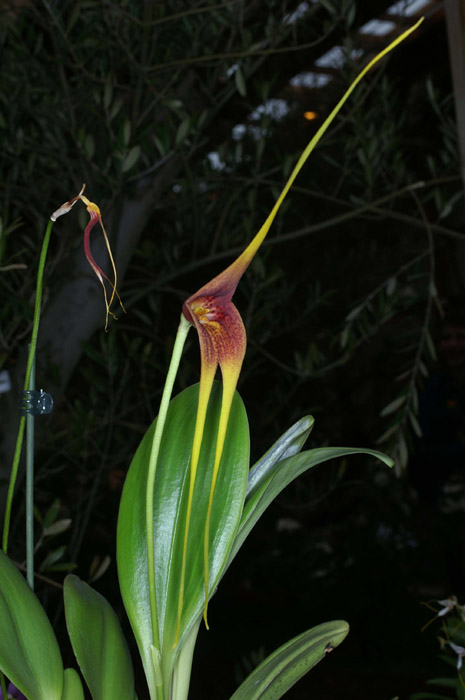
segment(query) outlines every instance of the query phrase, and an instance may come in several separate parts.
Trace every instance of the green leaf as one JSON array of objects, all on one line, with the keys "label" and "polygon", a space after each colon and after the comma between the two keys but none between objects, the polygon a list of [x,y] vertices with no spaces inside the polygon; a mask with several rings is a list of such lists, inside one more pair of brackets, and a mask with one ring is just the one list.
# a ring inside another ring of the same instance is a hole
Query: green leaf
[{"label": "green leaf", "polygon": [[47,512],[43,519],[43,527],[46,528],[52,525],[56,520],[59,514],[61,507],[61,503],[59,499],[55,499],[52,504],[47,511]]},{"label": "green leaf", "polygon": [[258,462],[251,468],[248,478],[246,497],[248,498],[252,492],[256,490],[260,484],[263,484],[278,461],[285,459],[299,453],[303,445],[307,439],[314,425],[314,420],[312,416],[305,416],[287,430],[272,446]]},{"label": "green leaf", "polygon": [[246,85],[243,73],[240,67],[238,67],[234,74],[236,87],[239,94],[243,97],[245,97],[247,92]]},{"label": "green leaf", "polygon": [[118,697],[131,700],[135,697],[133,668],[129,652],[117,616],[104,597],[74,575],[70,575],[65,578],[64,589],[64,597],[67,628],[76,658],[94,700],[113,700]]},{"label": "green leaf", "polygon": [[403,395],[398,397],[385,406],[380,413],[380,417],[384,417],[393,413],[405,402],[407,396]]},{"label": "green leaf", "polygon": [[[190,458],[197,410],[198,385],[188,388],[171,401],[162,438],[154,488],[154,526],[156,595],[160,648],[162,653],[164,681],[167,687],[179,651],[193,626],[197,624],[204,606],[204,577],[203,544],[222,393],[221,385],[215,381],[210,399],[193,498],[193,507],[189,531],[184,599],[179,643],[174,650],[181,565],[189,481]],[[145,515],[147,471],[156,422],[154,422],[145,435],[133,459],[124,485],[119,514],[117,540],[117,559],[121,593],[138,645],[150,690],[154,693],[155,682],[151,649],[153,642],[147,566],[146,520]],[[214,589],[223,571],[240,521],[245,495],[249,461],[249,441],[247,417],[240,397],[236,394],[232,406],[211,514],[209,553],[210,591]]]},{"label": "green leaf", "polygon": [[61,700],[63,687],[63,665],[58,645],[50,623],[41,605],[23,577],[5,554],[0,550],[0,668],[29,700]]},{"label": "green leaf", "polygon": [[137,162],[141,154],[141,149],[139,145],[134,145],[126,156],[123,162],[122,169],[122,173],[129,171]]},{"label": "green leaf", "polygon": [[331,621],[317,626],[292,639],[274,652],[266,659],[252,672],[229,700],[278,700],[304,675],[331,651],[341,643],[348,633],[349,627],[345,621]]},{"label": "green leaf", "polygon": [[191,125],[189,116],[187,117],[179,124],[177,131],[175,139],[175,145],[177,146],[181,144],[187,136],[190,130]]},{"label": "green leaf", "polygon": [[67,668],[64,672],[64,685],[63,689],[62,700],[84,700],[84,692],[80,678],[77,672],[72,668]]},{"label": "green leaf", "polygon": [[126,148],[129,144],[131,137],[131,122],[127,118],[124,123],[123,130],[123,143]]},{"label": "green leaf", "polygon": [[382,461],[388,466],[392,467],[394,463],[392,459],[379,451],[362,448],[327,447],[309,450],[277,462],[274,467],[260,483],[250,494],[246,500],[239,528],[228,560],[227,569],[253,527],[267,507],[282,490],[298,476],[311,468],[331,459],[353,454],[365,454],[373,456]]},{"label": "green leaf", "polygon": [[72,521],[70,518],[65,518],[57,521],[49,526],[44,528],[42,533],[44,537],[57,535],[62,533],[69,529]]},{"label": "green leaf", "polygon": [[410,696],[410,700],[452,700],[451,696],[445,696],[434,693],[424,692],[419,692],[421,693],[416,693]]},{"label": "green leaf", "polygon": [[457,677],[451,678],[444,678],[433,678],[428,680],[427,683],[429,685],[435,685],[446,688],[455,688],[457,681]]},{"label": "green leaf", "polygon": [[66,546],[62,545],[56,549],[49,552],[48,553],[39,568],[40,572],[48,570],[57,562],[62,558],[66,551]]},{"label": "green leaf", "polygon": [[87,134],[83,145],[84,149],[84,152],[88,159],[92,159],[95,152],[95,143],[94,138],[92,134]]},{"label": "green leaf", "polygon": [[104,89],[103,99],[103,103],[105,111],[108,111],[109,108],[112,100],[113,94],[113,87],[110,79],[108,78],[107,78]]}]

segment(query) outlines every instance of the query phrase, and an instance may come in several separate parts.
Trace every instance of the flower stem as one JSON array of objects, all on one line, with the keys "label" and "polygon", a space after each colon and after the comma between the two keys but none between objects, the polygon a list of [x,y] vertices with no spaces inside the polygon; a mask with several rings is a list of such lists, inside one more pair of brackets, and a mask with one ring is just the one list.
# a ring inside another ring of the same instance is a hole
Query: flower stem
[{"label": "flower stem", "polygon": [[[36,294],[31,341],[29,347],[24,386],[25,391],[29,390],[32,370],[36,351],[42,298],[44,270],[49,242],[53,225],[53,221],[49,220],[46,229],[39,260],[36,288]],[[12,504],[17,477],[26,421],[26,417],[21,415],[19,426],[13,461],[9,484],[4,521],[2,547],[5,554],[7,553],[11,516]]]},{"label": "flower stem", "polygon": [[5,677],[5,675],[0,670],[0,688],[2,692],[2,696],[5,698],[8,698],[6,682]]},{"label": "flower stem", "polygon": [[[26,417],[26,562],[27,580],[31,589],[34,590],[34,514],[33,510],[34,496],[34,438],[35,416],[29,412]],[[29,391],[35,391],[35,358],[34,356],[29,383]]]},{"label": "flower stem", "polygon": [[160,644],[157,613],[155,569],[153,520],[154,522],[154,489],[156,472],[162,437],[170,400],[184,345],[190,325],[182,314],[165,383],[162,396],[152,444],[147,477],[146,510],[147,554],[148,564],[149,596],[151,613],[153,645],[160,650]]}]

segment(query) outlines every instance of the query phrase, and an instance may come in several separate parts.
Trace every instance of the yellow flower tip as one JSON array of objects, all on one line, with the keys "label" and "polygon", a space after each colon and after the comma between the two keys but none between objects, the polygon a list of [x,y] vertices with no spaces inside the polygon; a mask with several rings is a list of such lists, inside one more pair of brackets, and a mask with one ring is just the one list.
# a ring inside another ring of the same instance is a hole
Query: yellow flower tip
[{"label": "yellow flower tip", "polygon": [[90,201],[84,196],[80,196],[81,201],[86,205],[87,209],[87,210],[91,215],[93,214],[100,218],[101,218],[101,213],[99,208],[95,203]]},{"label": "yellow flower tip", "polygon": [[208,602],[207,600],[206,602],[203,615],[204,623],[207,630],[210,630],[207,618]]}]

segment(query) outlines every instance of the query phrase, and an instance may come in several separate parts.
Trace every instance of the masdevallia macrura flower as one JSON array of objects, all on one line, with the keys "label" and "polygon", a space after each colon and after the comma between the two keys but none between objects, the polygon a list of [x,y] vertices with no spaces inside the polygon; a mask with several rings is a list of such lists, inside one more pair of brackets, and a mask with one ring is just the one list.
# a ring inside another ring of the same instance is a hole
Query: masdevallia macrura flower
[{"label": "masdevallia macrura flower", "polygon": [[191,458],[187,513],[178,608],[177,628],[179,633],[183,604],[186,559],[189,527],[195,482],[208,404],[216,371],[220,367],[223,383],[222,402],[217,437],[210,494],[205,526],[204,545],[205,608],[204,619],[207,627],[207,611],[209,592],[209,528],[214,492],[221,461],[231,406],[246,349],[246,333],[240,314],[231,300],[241,278],[266,236],[281,206],[293,183],[309,156],[352,92],[372,66],[380,60],[419,26],[422,19],[394,40],[365,66],[307,145],[264,224],[242,254],[227,268],[187,299],[183,306],[183,315],[197,330],[200,344],[201,366],[198,404]]},{"label": "masdevallia macrura flower", "polygon": [[[116,320],[116,315],[110,310],[116,295],[123,311],[125,310],[117,290],[117,273],[107,234],[102,219],[101,213],[99,208],[95,203],[88,200],[83,194],[85,187],[85,183],[77,196],[62,205],[50,216],[51,220],[54,221],[60,216],[68,213],[78,200],[82,201],[86,206],[90,219],[85,229],[83,242],[85,255],[91,267],[98,279],[103,289],[106,314],[105,331],[108,327],[108,318],[110,314]],[[90,246],[90,232],[98,222],[103,234],[113,273],[113,281],[108,277],[96,262],[92,254]],[[110,300],[108,300],[105,279],[111,287],[111,293]]]},{"label": "masdevallia macrura flower", "polygon": [[186,300],[183,306],[183,315],[197,330],[200,344],[201,368],[198,405],[191,457],[187,514],[178,613],[178,628],[182,612],[188,534],[193,498],[193,494],[208,404],[216,371],[220,367],[223,383],[222,400],[215,452],[211,486],[204,535],[204,555],[205,599],[204,620],[208,629],[207,615],[209,584],[209,553],[208,549],[210,520],[215,488],[223,451],[230,411],[246,348],[246,332],[241,316],[232,301],[232,297],[242,276],[249,265],[267,234],[282,203],[304,161],[308,156],[308,152],[305,158],[300,160],[263,226],[243,253],[226,269]]}]

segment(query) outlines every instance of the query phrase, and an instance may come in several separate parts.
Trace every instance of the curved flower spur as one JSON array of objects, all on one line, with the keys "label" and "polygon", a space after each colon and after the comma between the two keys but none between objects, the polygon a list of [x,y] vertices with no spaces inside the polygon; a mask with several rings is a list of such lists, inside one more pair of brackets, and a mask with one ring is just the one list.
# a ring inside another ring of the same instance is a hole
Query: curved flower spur
[{"label": "curved flower spur", "polygon": [[216,482],[220,466],[231,406],[246,349],[246,333],[240,314],[232,301],[232,297],[242,276],[264,240],[282,204],[297,176],[310,155],[352,92],[370,69],[417,28],[423,22],[423,18],[399,36],[365,66],[307,145],[265,222],[249,245],[231,265],[187,299],[183,306],[183,315],[196,329],[199,336],[201,360],[200,384],[196,422],[192,451],[186,525],[184,536],[183,561],[178,606],[177,628],[179,633],[183,604],[184,587],[186,572],[187,546],[195,482],[208,404],[216,371],[219,365],[222,374],[223,388],[221,410],[217,436],[214,464],[204,538],[204,562],[205,596],[204,621],[208,629],[207,615],[208,599],[212,592],[209,588],[209,528]]},{"label": "curved flower spur", "polygon": [[[89,263],[103,288],[106,311],[105,331],[108,331],[108,318],[110,314],[117,321],[117,316],[110,310],[115,297],[116,296],[124,312],[125,310],[117,290],[117,273],[107,234],[102,219],[100,209],[95,203],[88,200],[83,194],[85,188],[85,184],[83,184],[79,194],[75,197],[62,205],[51,215],[50,220],[55,221],[59,217],[69,212],[76,202],[80,200],[84,203],[90,216],[90,220],[85,229],[84,234],[84,249],[85,255]],[[113,281],[106,275],[96,262],[91,252],[90,245],[90,233],[97,222],[99,223],[103,234],[113,273]],[[111,294],[109,302],[104,279],[111,285]]]}]

